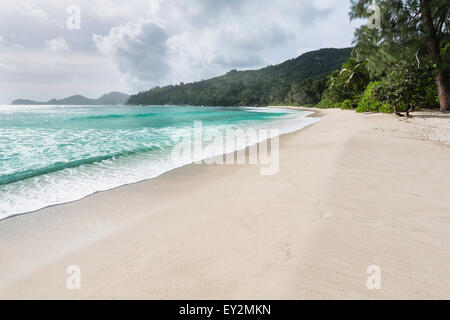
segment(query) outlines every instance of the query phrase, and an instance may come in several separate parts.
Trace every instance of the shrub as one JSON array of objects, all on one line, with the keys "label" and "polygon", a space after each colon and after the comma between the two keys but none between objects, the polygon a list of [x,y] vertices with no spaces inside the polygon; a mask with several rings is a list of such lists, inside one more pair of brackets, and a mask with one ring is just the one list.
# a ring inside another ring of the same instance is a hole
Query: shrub
[{"label": "shrub", "polygon": [[379,112],[386,113],[393,113],[394,110],[392,106],[386,103],[385,103],[381,105],[379,109]]},{"label": "shrub", "polygon": [[341,103],[337,102],[333,102],[330,98],[325,97],[315,106],[318,108],[339,108],[341,107]]},{"label": "shrub", "polygon": [[434,89],[433,78],[433,66],[430,64],[423,64],[419,70],[416,64],[405,62],[400,62],[389,67],[389,72],[381,84],[373,89],[373,95],[375,99],[384,103],[394,106],[394,113],[401,115],[400,112],[405,111],[408,117],[408,110],[412,110],[416,107],[429,106],[433,106],[437,93]]},{"label": "shrub", "polygon": [[379,112],[381,107],[382,107],[382,103],[376,100],[373,94],[373,90],[380,85],[380,81],[371,81],[365,90],[361,98],[358,103],[358,105],[356,109],[356,112]]},{"label": "shrub", "polygon": [[344,100],[341,104],[340,108],[344,110],[350,109],[354,109],[355,107],[355,103],[351,99],[348,99]]}]

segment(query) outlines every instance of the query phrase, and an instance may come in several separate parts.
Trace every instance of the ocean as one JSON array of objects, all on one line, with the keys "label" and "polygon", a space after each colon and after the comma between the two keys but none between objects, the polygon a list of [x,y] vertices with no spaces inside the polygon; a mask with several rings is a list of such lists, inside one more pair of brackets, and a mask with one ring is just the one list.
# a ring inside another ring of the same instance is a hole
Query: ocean
[{"label": "ocean", "polygon": [[[0,219],[37,210],[49,206],[76,200],[97,192],[156,177],[172,169],[215,155],[206,153],[194,154],[189,157],[181,155],[174,160],[172,149],[181,143],[193,143],[194,123],[201,121],[203,135],[214,136],[225,134],[227,130],[264,129],[281,134],[298,130],[317,121],[317,118],[307,117],[311,112],[274,108],[165,106],[24,106],[0,106]],[[245,147],[259,142],[257,138],[245,140]]]}]

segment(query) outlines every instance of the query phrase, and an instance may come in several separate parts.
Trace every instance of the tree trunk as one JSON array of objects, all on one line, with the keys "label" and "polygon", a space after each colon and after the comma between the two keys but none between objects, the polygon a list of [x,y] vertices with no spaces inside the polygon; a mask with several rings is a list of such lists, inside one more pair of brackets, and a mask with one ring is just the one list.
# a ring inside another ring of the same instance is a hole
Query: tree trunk
[{"label": "tree trunk", "polygon": [[448,82],[444,73],[442,69],[438,69],[435,81],[438,92],[440,104],[440,111],[445,112],[445,111],[450,109],[450,90]]},{"label": "tree trunk", "polygon": [[394,114],[397,116],[402,117],[403,115],[398,111],[397,106],[395,103],[393,107],[394,109]]},{"label": "tree trunk", "polygon": [[410,117],[410,112],[414,111],[414,107],[413,103],[410,103],[406,112],[405,113],[406,117]]},{"label": "tree trunk", "polygon": [[436,87],[438,92],[440,104],[440,110],[443,112],[450,108],[450,88],[446,80],[445,75],[442,69],[442,61],[440,53],[440,42],[438,37],[437,32],[432,19],[432,15],[430,7],[430,0],[420,0],[421,6],[422,21],[425,35],[427,40],[427,48],[428,54],[431,58],[433,62],[436,66],[436,75],[435,79]]}]

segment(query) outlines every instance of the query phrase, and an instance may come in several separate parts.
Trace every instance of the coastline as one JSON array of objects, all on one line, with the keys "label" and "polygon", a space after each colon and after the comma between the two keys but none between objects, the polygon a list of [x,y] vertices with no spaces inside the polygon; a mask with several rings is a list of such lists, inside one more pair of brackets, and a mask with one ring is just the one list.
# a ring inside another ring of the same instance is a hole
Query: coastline
[{"label": "coastline", "polygon": [[[441,279],[450,279],[450,257],[448,227],[450,201],[444,191],[448,184],[442,172],[449,172],[450,149],[411,137],[408,124],[389,115],[375,114],[359,114],[349,111],[319,109],[321,121],[298,131],[280,136],[280,172],[273,176],[260,176],[259,166],[243,165],[188,165],[168,172],[156,178],[97,193],[77,201],[43,209],[28,215],[16,216],[0,222],[0,247],[3,263],[0,267],[0,298],[66,298],[70,299],[127,298],[217,299],[388,298],[449,298],[450,285]],[[73,291],[65,288],[68,265],[80,265],[82,273],[82,289]],[[366,267],[375,264],[382,269],[382,290],[366,289]]]},{"label": "coastline", "polygon": [[[104,182],[99,185],[91,180],[91,184],[81,182],[81,187],[71,192],[65,192],[57,197],[48,196],[49,193],[33,194],[28,194],[30,199],[42,199],[42,201],[31,201],[28,204],[25,194],[17,199],[14,197],[15,193],[9,194],[5,191],[4,198],[0,197],[0,202],[4,201],[0,207],[0,221],[16,216],[34,213],[46,208],[80,200],[94,194],[127,185],[156,178],[164,173],[187,165],[192,161],[204,161],[215,156],[221,156],[224,150],[217,152],[208,152],[202,155],[192,154],[191,159],[187,159],[180,162],[162,161],[161,163],[168,164],[163,166],[156,166],[156,169],[149,172],[143,172],[145,168],[152,168],[155,164],[140,166],[141,171],[132,172],[131,176],[125,175],[113,181],[104,178],[104,176],[97,176],[98,180]],[[288,107],[283,108],[284,109],[290,109],[299,112],[294,118],[295,113],[288,114],[286,119],[281,120],[273,119],[271,125],[281,130],[274,135],[278,136],[300,130],[316,121],[317,120],[309,120],[306,118],[314,118],[314,112],[307,110],[301,110]],[[55,177],[54,181],[63,180],[64,182],[58,188],[50,189],[50,193],[54,191],[64,190],[64,187],[78,181],[65,181],[60,177]],[[248,147],[257,145],[260,139],[252,136],[244,143]],[[237,145],[230,149],[239,148],[233,152],[236,152],[247,148]],[[48,173],[63,172],[65,170],[56,170]],[[115,170],[118,172],[128,169],[123,167],[122,170]],[[8,196],[11,196],[12,202],[8,201]],[[106,172],[106,176],[111,175],[111,172]],[[127,168],[134,167],[128,163]],[[300,120],[305,119],[304,123]],[[135,161],[134,166],[138,165]],[[253,128],[248,125],[247,128]],[[15,203],[20,205],[15,206]],[[77,165],[76,167],[82,167]],[[266,138],[261,139],[266,140]]]}]

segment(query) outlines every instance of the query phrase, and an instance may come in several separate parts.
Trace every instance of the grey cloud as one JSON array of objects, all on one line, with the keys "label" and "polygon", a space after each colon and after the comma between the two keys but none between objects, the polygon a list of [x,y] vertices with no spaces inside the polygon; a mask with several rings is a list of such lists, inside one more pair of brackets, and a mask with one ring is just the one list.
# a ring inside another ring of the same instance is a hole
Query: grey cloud
[{"label": "grey cloud", "polygon": [[269,25],[255,26],[254,28],[246,30],[231,31],[223,32],[219,37],[221,42],[232,45],[233,49],[241,51],[242,50],[256,52],[268,47],[279,46],[283,46],[285,42],[295,39],[294,38],[291,31],[282,29],[278,24]]},{"label": "grey cloud", "polygon": [[[81,9],[81,30],[70,30],[66,28],[67,6],[74,4],[73,0],[26,0],[34,5],[24,8],[17,0],[1,0],[0,5],[0,35],[4,38],[0,43],[0,67],[3,71],[2,79],[30,86],[35,82],[37,87],[44,82],[49,86],[78,72],[82,79],[93,79],[85,90],[92,90],[92,82],[103,88],[109,84],[119,89],[125,83],[123,90],[141,90],[149,86],[200,80],[219,75],[232,69],[252,69],[278,63],[295,56],[305,48],[343,47],[351,44],[353,27],[348,20],[348,3],[336,0],[316,2],[309,0],[157,0],[75,0]],[[41,52],[47,57],[40,61],[39,67],[33,67],[10,59],[14,53],[27,54],[34,65]],[[75,55],[82,56],[87,60],[101,61],[97,68],[93,68],[91,63],[84,64],[80,61],[80,67],[76,67],[72,59]],[[54,59],[63,54],[65,59],[55,64]],[[84,84],[80,81],[73,90],[81,93],[78,88]],[[61,40],[57,43],[51,40],[65,38],[66,46]]]},{"label": "grey cloud", "polygon": [[[26,54],[14,53],[9,54],[15,56],[14,59],[7,57],[0,57],[0,69],[6,72],[2,74],[1,81],[6,81],[12,83],[28,82],[32,80],[43,83],[57,83],[70,81],[76,76],[83,76],[83,78],[92,81],[101,79],[106,76],[102,72],[104,67],[101,63],[101,59],[96,58],[91,61],[83,56],[78,57],[66,56],[55,56],[50,49],[45,52],[39,52]],[[24,63],[24,61],[31,62],[33,63]]]},{"label": "grey cloud", "polygon": [[129,23],[118,27],[112,28],[108,36],[94,35],[93,40],[99,50],[106,56],[116,63],[121,72],[145,81],[151,81],[160,80],[164,78],[170,70],[170,67],[166,60],[168,34],[164,28],[150,21],[143,21],[136,23]]},{"label": "grey cloud", "polygon": [[300,19],[301,24],[305,26],[310,26],[312,25],[318,20],[326,19],[333,11],[333,9],[331,8],[327,8],[321,9],[314,6],[313,2],[308,2],[302,1],[300,7],[298,11],[298,15]]},{"label": "grey cloud", "polygon": [[211,62],[220,65],[226,69],[230,69],[239,68],[237,69],[246,68],[260,66],[264,62],[262,58],[257,54],[249,54],[243,55],[228,57],[224,56],[225,55],[220,55],[214,58]]},{"label": "grey cloud", "polygon": [[66,0],[54,2],[50,5],[42,4],[41,1],[34,1],[35,5],[30,9],[19,2],[10,1],[12,4],[7,5],[9,0],[1,0],[7,3],[0,7],[0,32],[9,43],[22,46],[27,49],[43,49],[46,45],[46,40],[60,37],[64,37],[72,49],[77,52],[97,52],[95,45],[92,41],[92,33],[104,34],[108,33],[112,27],[128,22],[130,17],[122,16],[114,17],[107,19],[102,19],[91,1],[79,0],[77,4],[80,8],[81,12],[81,29],[77,30],[69,30],[66,26],[66,22],[69,16],[66,10],[74,2],[70,0]]},{"label": "grey cloud", "polygon": [[257,67],[265,64],[264,56],[264,50],[271,47],[282,46],[286,42],[293,39],[292,34],[288,31],[282,29],[278,25],[264,26],[256,27],[250,30],[243,30],[240,32],[233,32],[233,30],[222,31],[218,36],[217,51],[217,55],[210,62],[217,64],[228,70],[236,68],[244,69]]}]

